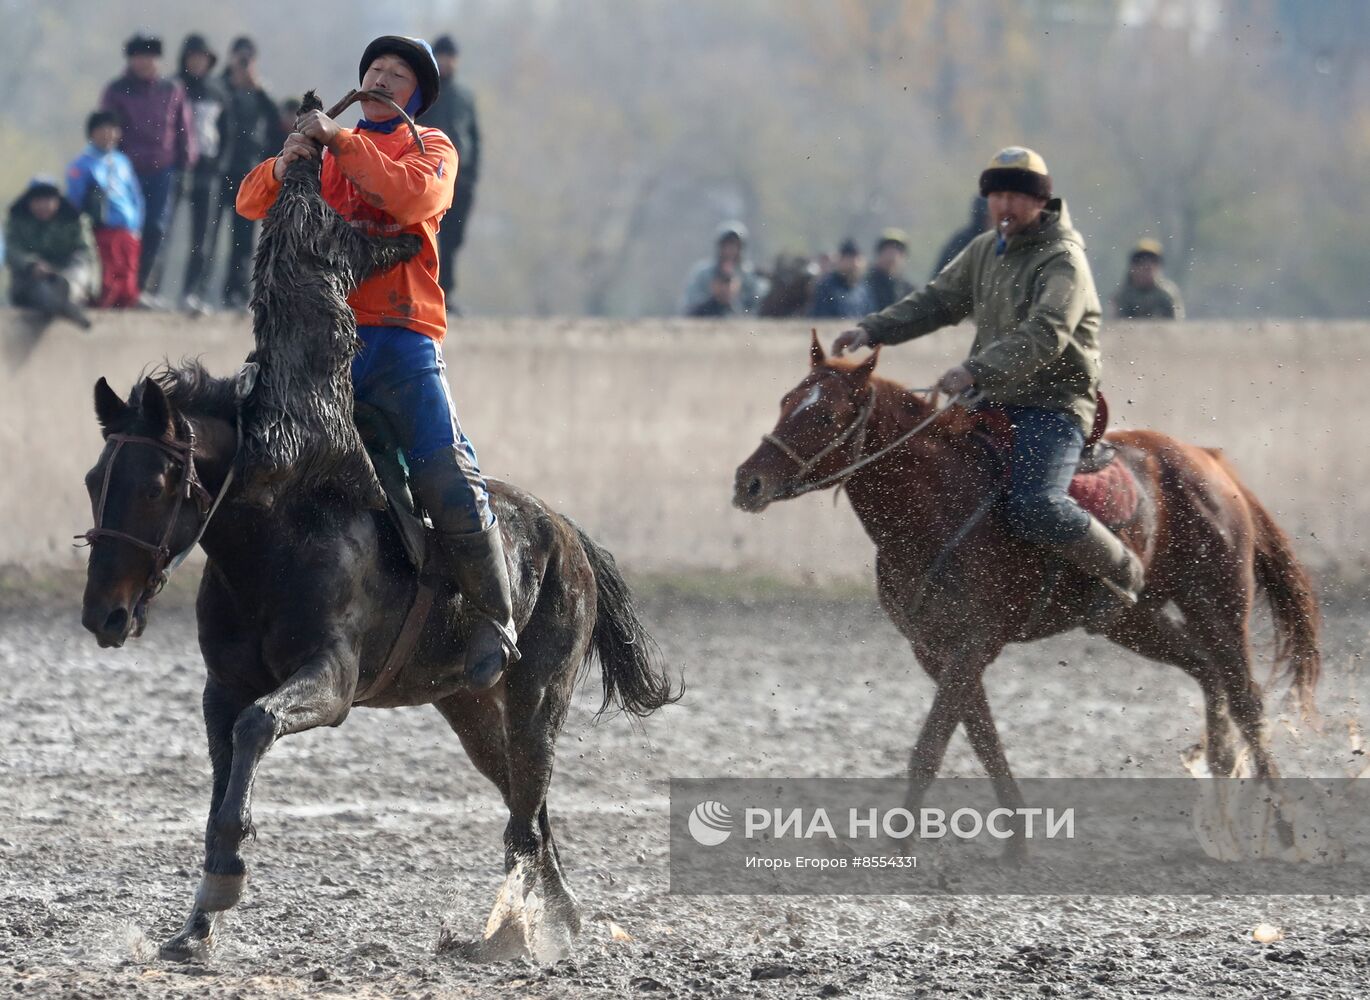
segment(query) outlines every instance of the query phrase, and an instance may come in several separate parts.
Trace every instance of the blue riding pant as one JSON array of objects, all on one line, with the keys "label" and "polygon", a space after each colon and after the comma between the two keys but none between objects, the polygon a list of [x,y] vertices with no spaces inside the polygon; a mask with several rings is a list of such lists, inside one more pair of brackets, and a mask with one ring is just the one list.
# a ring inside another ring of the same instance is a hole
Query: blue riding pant
[{"label": "blue riding pant", "polygon": [[1082,537],[1088,529],[1090,515],[1069,496],[1068,489],[1079,462],[1084,443],[1084,435],[1069,414],[1061,411],[1019,406],[1003,406],[1014,426],[1010,487],[1003,504],[1009,530],[1025,540],[1043,545],[1061,545]]},{"label": "blue riding pant", "polygon": [[355,398],[384,412],[394,427],[414,484],[438,484],[431,489],[441,495],[419,497],[439,528],[452,533],[477,532],[494,523],[486,483],[480,471],[474,446],[462,431],[447,384],[441,344],[428,336],[405,328],[364,326],[357,329],[363,346],[351,363]]}]

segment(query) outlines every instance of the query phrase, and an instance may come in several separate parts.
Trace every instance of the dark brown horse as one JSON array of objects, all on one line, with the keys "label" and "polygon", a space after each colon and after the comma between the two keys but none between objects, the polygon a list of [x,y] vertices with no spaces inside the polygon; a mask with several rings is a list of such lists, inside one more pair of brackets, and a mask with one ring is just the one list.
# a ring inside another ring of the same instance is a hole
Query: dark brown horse
[{"label": "dark brown horse", "polygon": [[[161,948],[164,958],[187,959],[211,943],[221,913],[240,901],[247,878],[240,845],[253,830],[250,807],[256,771],[268,749],[284,735],[341,724],[355,704],[383,708],[434,703],[460,739],[474,765],[499,789],[510,817],[503,836],[508,880],[499,897],[518,901],[540,888],[553,936],[541,942],[556,951],[579,930],[579,913],[563,876],[546,804],[557,738],[580,667],[597,653],[603,675],[604,703],[644,716],[676,698],[611,556],[575,525],[522,490],[491,481],[490,500],[503,534],[521,657],[491,689],[471,690],[461,661],[475,616],[450,583],[422,581],[382,504],[380,488],[353,423],[353,396],[348,370],[358,340],[346,296],[368,275],[415,254],[417,238],[362,235],[323,203],[317,159],[293,162],[265,225],[254,263],[254,355],[240,380],[214,379],[195,366],[166,370],[141,382],[126,402],[100,379],[94,401],[107,446],[87,479],[95,515],[82,621],[104,647],[118,646],[144,628],[148,604],[171,566],[199,542],[208,556],[196,607],[200,644],[207,668],[203,707],[213,778],[203,877],[186,927]],[[464,949],[473,958],[497,957],[526,950],[529,928],[514,905],[486,938]],[[311,92],[303,106],[321,107]]]},{"label": "dark brown horse", "polygon": [[[1003,458],[978,432],[979,417],[957,406],[938,412],[934,401],[874,375],[878,351],[861,363],[826,358],[815,334],[809,374],[782,399],[776,429],[736,471],[734,505],[753,513],[819,485],[842,485],[876,550],[879,601],[938,688],[910,762],[909,802],[915,807],[939,768],[953,730],[964,723],[971,746],[993,781],[1001,804],[1014,809],[1023,805],[990,712],[981,676],[1006,645],[1056,634],[1080,625],[1093,583],[1039,548],[1011,537],[992,512],[1004,471]],[[1256,776],[1269,779],[1277,773],[1264,739],[1262,693],[1252,674],[1249,622],[1257,591],[1263,591],[1273,612],[1277,660],[1289,669],[1302,706],[1309,711],[1320,668],[1318,607],[1308,578],[1294,556],[1290,540],[1218,453],[1150,431],[1127,431],[1107,436],[1140,484],[1146,511],[1122,535],[1147,566],[1147,584],[1139,604],[1110,623],[1105,637],[1150,659],[1178,666],[1199,682],[1206,702],[1206,757],[1214,775],[1229,775],[1235,766],[1229,718],[1249,746]],[[1172,601],[1183,619],[1176,621],[1165,610]]]},{"label": "dark brown horse", "polygon": [[[387,515],[316,493],[306,501],[265,507],[246,498],[242,476],[224,486],[239,447],[234,380],[212,378],[194,367],[165,370],[139,384],[126,402],[101,379],[95,393],[97,416],[108,443],[86,480],[102,531],[92,539],[82,621],[104,647],[120,647],[141,626],[162,552],[179,552],[199,542],[208,556],[197,600],[199,639],[207,670],[202,702],[213,775],[202,882],[185,928],[162,947],[162,957],[186,960],[211,943],[220,914],[240,901],[247,877],[240,846],[254,830],[250,807],[256,770],[270,747],[284,735],[342,723],[356,703],[380,709],[432,703],[457,734],[476,768],[498,788],[510,816],[504,835],[506,868],[517,872],[526,893],[540,886],[553,925],[573,937],[581,920],[564,880],[546,804],[555,746],[581,667],[597,654],[602,669],[604,703],[644,716],[675,698],[611,555],[568,520],[520,489],[491,481],[491,501],[506,534],[522,658],[492,689],[476,692],[465,687],[461,651],[471,624],[457,593],[440,590],[411,654],[392,680],[375,690],[419,583]],[[497,957],[509,952],[509,937],[467,947],[472,958]],[[209,497],[222,499],[206,526]]]}]

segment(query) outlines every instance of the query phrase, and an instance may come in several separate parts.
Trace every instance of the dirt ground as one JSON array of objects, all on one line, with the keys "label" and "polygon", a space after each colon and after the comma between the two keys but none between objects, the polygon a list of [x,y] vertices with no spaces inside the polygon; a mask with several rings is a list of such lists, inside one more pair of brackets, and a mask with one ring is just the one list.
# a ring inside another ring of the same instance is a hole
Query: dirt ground
[{"label": "dirt ground", "polygon": [[[592,725],[599,679],[585,685],[563,733],[550,806],[570,879],[589,918],[574,957],[544,967],[523,961],[476,967],[433,952],[442,915],[477,935],[501,880],[503,808],[434,710],[355,711],[343,727],[284,739],[265,760],[254,803],[259,840],[246,849],[254,880],[208,964],[175,967],[149,956],[184,920],[197,880],[209,773],[198,709],[201,669],[189,609],[156,608],[146,636],[121,651],[98,651],[69,604],[0,612],[0,993],[18,996],[146,997],[207,996],[906,997],[1365,996],[1370,982],[1370,897],[679,897],[667,893],[667,779],[671,776],[886,776],[901,772],[931,688],[871,599],[782,595],[714,601],[657,588],[645,599],[645,617],[690,688],[685,700],[636,728],[620,717]],[[1016,772],[1034,776],[1181,776],[1180,755],[1202,736],[1199,690],[1185,676],[1080,635],[1011,650],[989,674],[989,692]],[[1346,719],[1360,714],[1354,684],[1370,621],[1362,602],[1329,609],[1322,707],[1330,723],[1324,736],[1280,751],[1286,774],[1347,777],[1364,765],[1348,741]],[[960,734],[954,739],[946,773],[979,774]],[[1283,941],[1254,944],[1251,929],[1263,921],[1283,930]],[[633,940],[612,940],[610,919]]]}]

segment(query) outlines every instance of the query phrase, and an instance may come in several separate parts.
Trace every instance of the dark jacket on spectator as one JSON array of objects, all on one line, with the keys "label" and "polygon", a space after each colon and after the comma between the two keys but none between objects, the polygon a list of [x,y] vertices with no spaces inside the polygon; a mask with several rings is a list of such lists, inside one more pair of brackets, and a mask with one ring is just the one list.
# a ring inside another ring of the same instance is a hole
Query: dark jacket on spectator
[{"label": "dark jacket on spectator", "polygon": [[913,283],[897,275],[890,275],[883,271],[873,267],[868,270],[865,279],[866,292],[870,311],[880,311],[914,291]]},{"label": "dark jacket on spectator", "polygon": [[970,217],[966,225],[955,231],[948,239],[940,251],[931,276],[935,278],[976,236],[985,231],[988,224],[988,211],[987,200],[982,196],[976,196],[971,203]]},{"label": "dark jacket on spectator", "polygon": [[222,147],[221,130],[227,102],[226,87],[220,80],[210,75],[195,77],[184,70],[184,56],[180,78],[190,103],[192,124],[198,153],[197,170],[207,173],[217,170]]},{"label": "dark jacket on spectator", "polygon": [[[10,207],[5,228],[7,263],[15,275],[23,274],[32,264],[40,260],[56,271],[63,273],[89,269],[95,256],[89,221],[53,185],[35,184],[25,191]],[[56,194],[60,200],[60,206],[55,216],[47,222],[40,221],[29,211],[29,201],[40,194]]]},{"label": "dark jacket on spectator", "polygon": [[193,166],[198,154],[189,102],[183,84],[178,80],[165,77],[148,82],[127,74],[109,83],[103,94],[100,108],[118,113],[123,129],[121,149],[129,157],[140,177],[158,173],[168,168],[186,169]]},{"label": "dark jacket on spectator", "polygon": [[844,276],[836,271],[831,271],[820,280],[815,289],[814,302],[810,315],[814,317],[861,317],[873,311],[870,306],[865,283],[859,279],[850,285]]},{"label": "dark jacket on spectator", "polygon": [[279,114],[275,104],[261,87],[233,87],[227,69],[222,80],[226,96],[225,111],[220,123],[221,145],[220,161],[223,173],[240,179],[265,158],[279,152],[280,147],[270,148]]},{"label": "dark jacket on spectator", "polygon": [[470,90],[455,80],[449,78],[442,81],[437,102],[419,119],[420,123],[441,129],[451,140],[458,154],[458,167],[457,186],[474,186],[479,178],[481,141],[474,96]]}]

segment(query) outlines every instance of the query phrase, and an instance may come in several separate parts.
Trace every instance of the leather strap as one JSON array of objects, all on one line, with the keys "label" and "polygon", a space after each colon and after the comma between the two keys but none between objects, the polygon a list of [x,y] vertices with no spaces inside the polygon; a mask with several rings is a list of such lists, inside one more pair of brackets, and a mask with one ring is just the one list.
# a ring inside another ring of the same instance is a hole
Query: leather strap
[{"label": "leather strap", "polygon": [[432,608],[435,592],[429,584],[420,579],[402,627],[393,644],[381,671],[366,688],[354,695],[353,704],[362,704],[373,699],[385,691],[411,656]]}]

